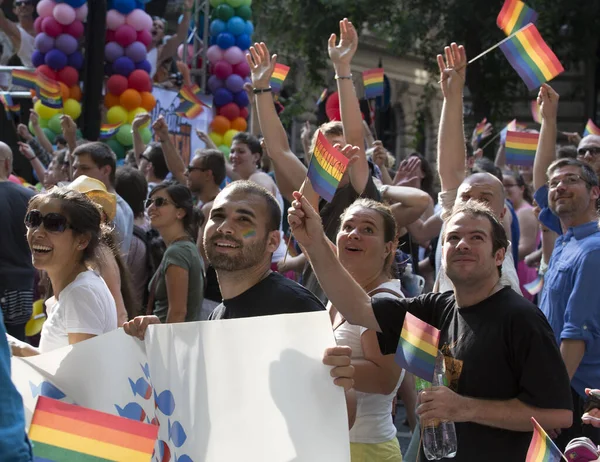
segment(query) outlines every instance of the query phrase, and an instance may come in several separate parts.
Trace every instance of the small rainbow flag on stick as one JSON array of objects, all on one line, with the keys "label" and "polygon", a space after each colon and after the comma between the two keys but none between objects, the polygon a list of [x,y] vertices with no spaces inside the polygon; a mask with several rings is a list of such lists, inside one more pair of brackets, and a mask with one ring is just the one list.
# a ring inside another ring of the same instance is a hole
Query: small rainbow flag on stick
[{"label": "small rainbow flag on stick", "polygon": [[189,119],[193,119],[199,116],[203,111],[202,106],[206,106],[197,95],[199,91],[199,87],[195,86],[193,87],[185,86],[179,91],[178,97],[182,100],[181,103],[175,111],[180,117],[184,117]]},{"label": "small rainbow flag on stick", "polygon": [[497,18],[497,26],[504,31],[506,35],[509,35],[530,23],[535,23],[538,17],[538,13],[519,0],[506,0]]},{"label": "small rainbow flag on stick", "polygon": [[401,367],[423,379],[432,382],[435,370],[435,366],[438,350],[440,331],[434,327],[407,312],[405,318],[399,341],[398,347],[395,356],[395,360]]},{"label": "small rainbow flag on stick", "polygon": [[588,119],[585,128],[583,135],[584,137],[590,135],[600,135],[600,128],[597,126],[595,124],[592,120],[593,119]]},{"label": "small rainbow flag on stick", "polygon": [[12,84],[16,86],[20,86],[28,89],[37,90],[38,86],[38,80],[37,75],[35,71],[23,70],[12,70]]},{"label": "small rainbow flag on stick", "polygon": [[367,99],[371,99],[375,98],[384,94],[384,68],[376,68],[369,70],[365,71],[362,73],[365,90],[365,96]]},{"label": "small rainbow flag on stick", "polygon": [[512,66],[525,82],[529,90],[533,90],[539,87],[544,83],[552,79],[565,70],[556,56],[544,41],[535,25],[529,24],[503,41],[499,46]]},{"label": "small rainbow flag on stick", "polygon": [[326,98],[328,93],[328,89],[326,87],[320,95],[316,103],[317,106],[324,102]]},{"label": "small rainbow flag on stick", "polygon": [[313,188],[318,194],[328,202],[331,202],[341,179],[346,170],[349,160],[329,143],[320,130],[309,166],[307,176],[310,181]]},{"label": "small rainbow flag on stick", "polygon": [[531,295],[535,295],[541,292],[543,285],[544,280],[543,276],[539,275],[538,275],[535,280],[525,284],[523,286]]},{"label": "small rainbow flag on stick", "polygon": [[531,102],[531,107],[532,117],[535,122],[539,124],[543,123],[542,122],[542,119],[540,107],[537,102],[537,100],[535,100]]},{"label": "small rainbow flag on stick", "polygon": [[40,461],[83,462],[104,460],[149,462],[152,455],[159,427],[65,403],[45,397],[39,396],[29,431],[29,437],[33,445],[34,459]]},{"label": "small rainbow flag on stick", "polygon": [[20,104],[15,104],[12,99],[11,95],[7,93],[0,93],[0,101],[4,107],[7,116],[10,120],[10,113],[18,113],[20,110]]},{"label": "small rainbow flag on stick", "polygon": [[477,141],[480,142],[483,136],[487,122],[487,118],[484,118],[482,121],[477,124],[475,129],[476,133]]},{"label": "small rainbow flag on stick", "polygon": [[537,148],[539,137],[539,133],[508,131],[507,134],[505,147],[506,163],[510,165],[532,166],[533,164]]},{"label": "small rainbow flag on stick", "polygon": [[554,443],[535,419],[534,417],[530,417],[533,425],[533,435],[526,458],[526,462],[558,462],[562,460],[567,460]]},{"label": "small rainbow flag on stick", "polygon": [[115,135],[120,127],[121,127],[122,123],[117,123],[113,124],[102,124],[100,128],[100,133],[99,138],[102,139],[106,139],[110,138]]},{"label": "small rainbow flag on stick", "polygon": [[273,73],[271,77],[270,84],[273,93],[279,93],[286,78],[290,70],[290,67],[276,62]]}]

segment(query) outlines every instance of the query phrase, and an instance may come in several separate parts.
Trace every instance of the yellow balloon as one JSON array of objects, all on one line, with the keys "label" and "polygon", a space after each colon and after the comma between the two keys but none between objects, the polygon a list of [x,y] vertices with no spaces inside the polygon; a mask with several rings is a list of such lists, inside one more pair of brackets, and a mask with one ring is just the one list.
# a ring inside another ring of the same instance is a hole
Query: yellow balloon
[{"label": "yellow balloon", "polygon": [[[140,107],[133,110],[128,113],[127,123],[132,124],[135,117],[139,114],[146,114],[147,112],[144,108]],[[150,122],[145,123],[141,128],[145,128],[148,127]]]},{"label": "yellow balloon", "polygon": [[113,124],[122,123],[122,124],[127,123],[128,115],[127,111],[123,107],[119,106],[114,106],[108,110],[107,115],[107,120],[109,124]]},{"label": "yellow balloon", "polygon": [[78,119],[81,114],[81,104],[74,99],[71,98],[63,102],[63,109],[65,114],[70,116],[74,120]]},{"label": "yellow balloon", "polygon": [[227,146],[231,146],[233,138],[238,132],[238,131],[234,129],[230,129],[224,134],[223,139],[223,144]]},{"label": "yellow balloon", "polygon": [[59,109],[57,109],[51,108],[42,104],[41,100],[39,100],[35,103],[34,108],[35,112],[39,115],[40,118],[45,119],[49,119],[53,116],[61,112]]},{"label": "yellow balloon", "polygon": [[215,143],[215,145],[219,146],[223,144],[223,136],[215,132],[213,132],[209,134],[209,138]]}]

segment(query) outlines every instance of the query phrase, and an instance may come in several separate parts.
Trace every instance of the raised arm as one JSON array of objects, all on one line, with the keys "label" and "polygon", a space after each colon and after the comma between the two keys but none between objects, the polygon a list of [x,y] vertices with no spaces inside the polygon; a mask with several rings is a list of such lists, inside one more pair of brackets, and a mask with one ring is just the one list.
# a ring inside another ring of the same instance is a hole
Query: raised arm
[{"label": "raised arm", "polygon": [[19,147],[19,151],[30,163],[35,172],[39,182],[43,184],[46,171],[42,163],[34,153],[32,148],[27,144],[22,142],[18,142]]},{"label": "raised arm", "polygon": [[328,51],[336,73],[337,87],[339,92],[341,116],[346,143],[358,147],[358,159],[349,168],[349,178],[354,190],[361,195],[367,185],[369,174],[369,169],[364,147],[364,130],[359,103],[352,78],[351,67],[351,61],[358,47],[358,35],[352,23],[346,18],[340,22],[340,42],[336,45],[337,39],[335,33],[330,36],[328,44]]},{"label": "raised arm", "polygon": [[34,133],[41,147],[50,153],[53,153],[54,149],[53,145],[50,142],[41,127],[39,123],[39,116],[34,110],[30,110],[30,121],[32,122],[32,126],[34,130]]},{"label": "raised arm", "polygon": [[181,157],[178,153],[170,138],[167,124],[162,115],[152,125],[154,132],[158,135],[168,169],[170,170],[174,178],[181,184],[186,184],[186,180],[185,171],[186,167]]},{"label": "raised arm", "polygon": [[[5,16],[4,12],[0,7],[0,30],[6,34],[10,40],[16,53],[20,49],[21,38],[20,33],[16,24],[11,21]],[[2,1],[0,1],[0,5],[2,5]]]},{"label": "raised arm", "polygon": [[450,47],[445,47],[445,61],[441,54],[437,56],[438,65],[440,70],[441,89],[444,97],[439,127],[438,144],[438,169],[440,177],[442,191],[457,189],[464,179],[466,154],[463,121],[463,92],[465,81],[467,60],[464,48],[453,42]]},{"label": "raised arm", "polygon": [[162,47],[159,52],[159,55],[157,61],[157,69],[162,62],[176,55],[178,46],[185,41],[186,41],[190,24],[192,9],[193,11],[194,0],[184,0],[183,18],[177,29],[176,34],[171,37]]},{"label": "raised arm", "polygon": [[300,136],[302,145],[304,152],[304,163],[308,168],[310,161],[310,157],[311,155],[310,150],[312,131],[310,122],[307,120],[303,125],[301,130],[301,134]]},{"label": "raised arm", "polygon": [[376,141],[373,135],[369,126],[365,120],[362,121],[364,132],[364,141],[366,146],[372,146],[374,145]]},{"label": "raised arm", "polygon": [[557,121],[557,115],[559,96],[557,92],[547,84],[543,84],[540,89],[538,96],[537,101],[540,106],[540,111],[542,119],[538,145],[534,161],[533,174],[533,182],[535,191],[547,183],[546,170],[555,159],[556,155]]},{"label": "raised arm", "polygon": [[392,203],[391,208],[399,228],[404,227],[412,223],[422,215],[432,201],[431,197],[423,191],[417,188],[400,186],[389,186],[385,185],[381,189],[382,198]]},{"label": "raised arm", "polygon": [[141,157],[146,148],[146,145],[142,139],[140,132],[141,127],[151,121],[151,116],[147,113],[136,115],[132,123],[133,144],[133,148],[137,166],[142,172],[145,171],[145,165],[147,161]]},{"label": "raised arm", "polygon": [[74,158],[73,153],[77,146],[76,134],[77,128],[76,124],[70,116],[66,115],[62,115],[60,118],[61,125],[61,129],[64,137],[67,143],[68,148],[69,170],[69,179],[72,180],[73,179],[74,171],[73,172]]}]

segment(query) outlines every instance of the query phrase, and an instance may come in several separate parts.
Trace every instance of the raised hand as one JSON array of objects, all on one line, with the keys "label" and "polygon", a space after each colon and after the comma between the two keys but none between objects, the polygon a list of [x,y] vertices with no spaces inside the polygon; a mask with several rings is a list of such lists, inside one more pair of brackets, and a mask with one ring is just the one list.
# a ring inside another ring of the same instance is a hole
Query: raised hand
[{"label": "raised hand", "polygon": [[372,157],[373,163],[380,168],[386,168],[387,158],[387,151],[380,140],[373,142],[374,150]]},{"label": "raised hand", "polygon": [[336,149],[349,159],[349,162],[346,168],[350,168],[353,163],[359,159],[360,149],[359,147],[350,145],[349,144],[342,147],[343,146],[338,143],[334,145],[335,150]]},{"label": "raised hand", "polygon": [[402,161],[393,180],[393,184],[397,186],[415,187],[419,187],[419,183],[421,163],[419,158],[414,156]]},{"label": "raised hand", "polygon": [[206,148],[217,149],[219,149],[218,148],[211,138],[204,132],[199,129],[196,129],[196,134],[201,141],[206,145]]},{"label": "raised hand", "polygon": [[305,121],[305,122],[302,126],[300,136],[302,141],[307,143],[310,144],[311,138],[311,131],[312,131],[310,122],[309,121]]},{"label": "raised hand", "polygon": [[151,121],[151,117],[150,114],[146,113],[141,113],[143,114],[137,114],[134,118],[133,122],[132,123],[132,130],[136,130],[137,131],[145,126]]},{"label": "raised hand", "polygon": [[163,116],[159,116],[152,125],[152,128],[155,134],[157,134],[159,139],[161,142],[165,141],[169,139],[169,129],[167,124]]},{"label": "raised hand", "polygon": [[537,97],[537,102],[540,107],[540,111],[543,121],[556,121],[557,115],[558,105],[559,99],[559,95],[550,85],[546,84],[542,84]]},{"label": "raised hand", "polygon": [[307,249],[313,244],[321,241],[326,238],[324,233],[320,216],[313,208],[301,192],[293,192],[294,200],[288,210],[288,222],[295,238],[300,245]]},{"label": "raised hand", "polygon": [[341,64],[350,64],[351,61],[358,47],[358,35],[352,23],[345,17],[340,23],[340,42],[336,45],[337,38],[335,34],[331,34],[328,44],[328,50],[330,58],[335,66]]},{"label": "raised hand", "polygon": [[28,127],[23,124],[19,124],[17,127],[17,133],[20,137],[26,141],[30,141],[33,137],[30,132],[29,133]]},{"label": "raised hand", "polygon": [[256,43],[249,49],[249,53],[246,54],[246,59],[251,70],[251,77],[254,88],[259,88],[264,89],[270,86],[271,77],[273,73],[277,58],[276,54],[270,56],[269,51],[265,43],[261,42],[262,43]]},{"label": "raised hand", "polygon": [[[486,138],[490,136],[493,130],[493,127],[491,123],[487,122],[486,122],[483,133],[481,136],[481,140],[478,140],[477,131],[477,127],[474,128],[471,141],[471,144],[474,150],[478,149],[479,143],[479,142]],[[488,119],[483,119],[486,120]]]},{"label": "raised hand", "polygon": [[76,140],[77,126],[71,117],[67,115],[61,115],[60,118],[61,128],[63,135],[67,141],[71,140],[73,142]]},{"label": "raised hand", "polygon": [[19,147],[19,151],[26,159],[30,161],[34,159],[36,156],[32,148],[27,144],[22,142],[18,142]]},{"label": "raised hand", "polygon": [[467,60],[465,50],[463,46],[459,46],[453,42],[449,47],[445,47],[445,59],[441,54],[437,55],[437,60],[440,73],[440,84],[442,92],[445,98],[461,98],[465,83]]},{"label": "raised hand", "polygon": [[35,127],[39,125],[39,116],[32,108],[30,111],[30,119],[29,119],[33,126]]}]

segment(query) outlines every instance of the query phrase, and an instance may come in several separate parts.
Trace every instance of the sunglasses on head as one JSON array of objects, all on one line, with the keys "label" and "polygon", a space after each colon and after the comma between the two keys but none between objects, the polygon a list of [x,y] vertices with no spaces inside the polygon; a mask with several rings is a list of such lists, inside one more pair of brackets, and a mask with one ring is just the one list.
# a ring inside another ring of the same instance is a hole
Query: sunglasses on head
[{"label": "sunglasses on head", "polygon": [[60,233],[65,231],[70,226],[66,217],[58,213],[51,213],[44,215],[38,210],[30,210],[25,217],[25,224],[28,229],[37,229],[43,224],[45,230],[49,232]]},{"label": "sunglasses on head", "polygon": [[148,208],[152,205],[154,204],[156,208],[157,207],[161,207],[168,204],[173,204],[168,199],[161,197],[157,197],[153,199],[147,199],[145,202],[145,207]]}]

